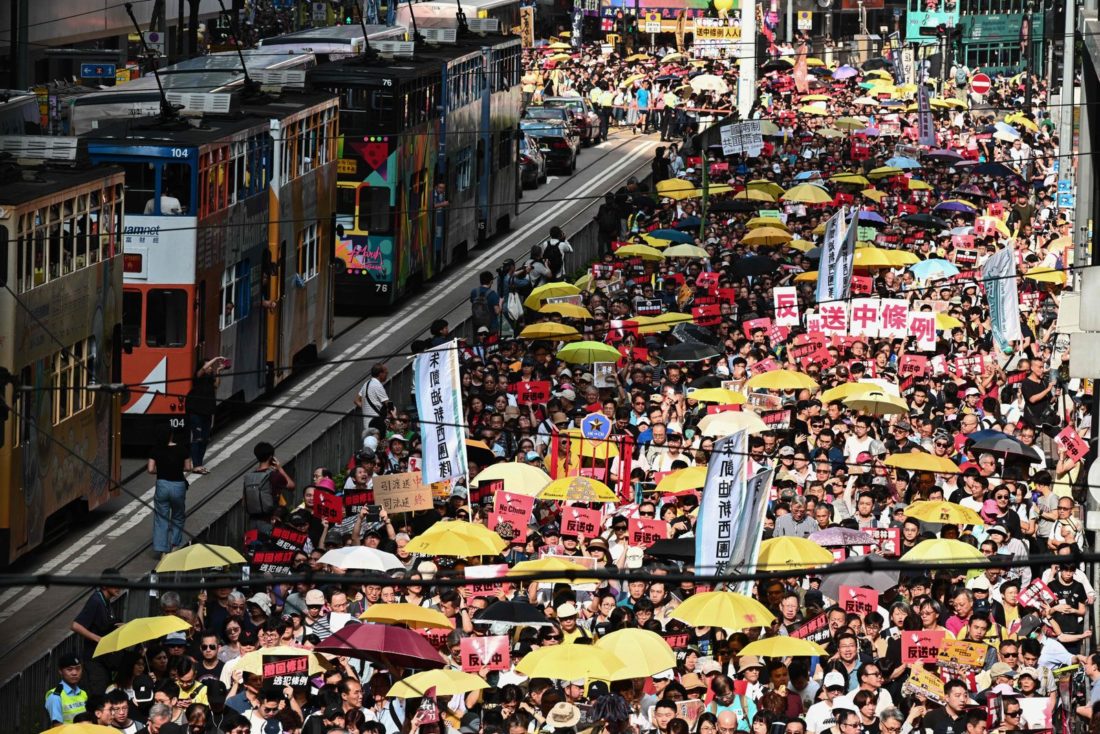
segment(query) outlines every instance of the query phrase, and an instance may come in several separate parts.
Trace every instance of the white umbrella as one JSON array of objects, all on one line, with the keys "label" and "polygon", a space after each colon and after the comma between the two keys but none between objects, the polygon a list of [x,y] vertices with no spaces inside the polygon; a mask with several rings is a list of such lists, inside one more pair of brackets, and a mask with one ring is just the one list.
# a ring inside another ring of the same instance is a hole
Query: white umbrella
[{"label": "white umbrella", "polygon": [[721,94],[725,94],[729,92],[729,87],[726,81],[717,75],[709,74],[703,74],[690,79],[689,84],[695,92],[712,91]]},{"label": "white umbrella", "polygon": [[319,560],[320,563],[329,565],[344,569],[351,569],[382,572],[386,573],[397,570],[404,570],[404,566],[395,555],[365,546],[353,546],[340,548],[326,552]]}]

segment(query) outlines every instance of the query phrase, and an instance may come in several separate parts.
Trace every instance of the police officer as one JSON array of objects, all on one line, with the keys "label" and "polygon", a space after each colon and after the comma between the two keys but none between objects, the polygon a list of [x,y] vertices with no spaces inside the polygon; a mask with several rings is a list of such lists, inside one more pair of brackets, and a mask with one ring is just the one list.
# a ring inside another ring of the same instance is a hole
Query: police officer
[{"label": "police officer", "polygon": [[62,724],[72,723],[75,717],[86,710],[88,694],[78,686],[83,670],[80,658],[73,653],[59,657],[58,665],[61,681],[57,686],[46,693],[45,706],[52,726]]}]

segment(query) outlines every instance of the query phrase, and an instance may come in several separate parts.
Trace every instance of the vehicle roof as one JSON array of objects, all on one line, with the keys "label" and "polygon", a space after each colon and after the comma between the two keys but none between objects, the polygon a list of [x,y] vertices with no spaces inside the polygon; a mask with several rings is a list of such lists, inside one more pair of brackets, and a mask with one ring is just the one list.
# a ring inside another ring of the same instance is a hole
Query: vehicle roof
[{"label": "vehicle roof", "polygon": [[[27,180],[17,173],[17,177],[5,176],[6,180],[0,188],[0,204],[7,206],[15,206],[25,204],[44,197],[57,195],[67,189],[86,183],[103,180],[108,176],[123,172],[119,167],[104,166],[65,168],[47,166],[30,168],[19,166],[20,171],[33,171],[37,174],[33,180]],[[10,166],[0,166],[0,171],[7,172]]]},{"label": "vehicle roof", "polygon": [[[497,34],[488,34],[484,36],[471,35],[460,38],[454,43],[431,46],[420,44],[412,58],[381,59],[375,63],[366,63],[360,58],[335,60],[320,64],[309,72],[311,81],[316,84],[346,84],[352,80],[365,81],[374,78],[414,79],[423,76],[440,74],[444,63],[460,59],[473,53],[478,53],[486,46],[510,45],[518,39]],[[454,27],[454,20],[442,19],[435,20],[447,20],[447,23],[426,23],[423,27]]]}]

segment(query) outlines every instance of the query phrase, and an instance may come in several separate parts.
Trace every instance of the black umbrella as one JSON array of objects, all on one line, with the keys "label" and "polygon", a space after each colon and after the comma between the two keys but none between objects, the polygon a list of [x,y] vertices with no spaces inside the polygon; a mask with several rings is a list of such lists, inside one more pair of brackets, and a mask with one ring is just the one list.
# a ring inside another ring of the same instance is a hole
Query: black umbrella
[{"label": "black umbrella", "polygon": [[961,155],[954,151],[946,149],[937,149],[923,153],[921,157],[938,162],[951,164],[959,161],[963,159]]},{"label": "black umbrella", "polygon": [[700,326],[693,323],[682,323],[674,326],[671,333],[682,342],[693,342],[713,345],[717,345],[717,339],[715,335],[709,328]]},{"label": "black umbrella", "polygon": [[669,362],[697,362],[718,356],[720,352],[716,346],[690,341],[677,344],[666,348],[660,352],[659,356],[662,361]]},{"label": "black umbrella", "polygon": [[708,205],[708,211],[717,213],[724,212],[730,213],[743,212],[751,212],[761,207],[763,203],[754,200],[736,199],[722,199]]},{"label": "black umbrella", "polygon": [[694,540],[690,538],[660,539],[648,548],[645,554],[655,557],[666,558],[693,559],[695,554]]},{"label": "black umbrella", "polygon": [[912,214],[902,217],[903,221],[911,225],[919,228],[928,230],[947,229],[950,227],[949,223],[937,217],[930,214],[919,213],[917,214]]},{"label": "black umbrella", "polygon": [[1005,435],[997,437],[988,437],[973,443],[973,450],[1001,454],[1008,456],[1025,459],[1032,463],[1037,463],[1042,460],[1038,453],[1030,447],[1023,444],[1017,439],[1011,436]]},{"label": "black umbrella", "polygon": [[674,228],[678,230],[685,231],[695,230],[698,229],[701,223],[699,217],[693,216],[687,216],[674,223]]},{"label": "black umbrella", "polygon": [[879,70],[890,70],[892,67],[892,62],[882,57],[875,57],[877,58],[872,58],[862,64],[861,67],[864,71]]},{"label": "black umbrella", "polygon": [[774,71],[786,71],[793,68],[793,64],[785,59],[777,58],[768,61],[762,65],[762,69],[767,72]]},{"label": "black umbrella", "polygon": [[746,256],[734,262],[733,267],[734,273],[741,276],[754,276],[767,274],[776,270],[778,266],[777,262],[769,257],[759,256]]},{"label": "black umbrella", "polygon": [[971,172],[975,174],[1001,178],[1009,178],[1013,177],[1020,178],[1020,174],[1004,164],[996,161],[991,161],[980,163],[972,168]]},{"label": "black umbrella", "polygon": [[472,621],[476,624],[487,624],[498,623],[513,626],[548,626],[553,623],[537,607],[525,602],[500,600],[493,603],[475,615]]},{"label": "black umbrella", "polygon": [[[875,554],[865,556],[851,557],[847,560],[830,567],[835,572],[825,576],[821,586],[822,594],[834,599],[840,599],[839,586],[844,585],[858,587],[864,586],[880,590],[887,590],[897,584],[900,572],[896,570],[886,570],[879,567],[886,561],[882,556]],[[864,565],[870,563],[870,570]],[[850,570],[841,572],[845,567]]]}]

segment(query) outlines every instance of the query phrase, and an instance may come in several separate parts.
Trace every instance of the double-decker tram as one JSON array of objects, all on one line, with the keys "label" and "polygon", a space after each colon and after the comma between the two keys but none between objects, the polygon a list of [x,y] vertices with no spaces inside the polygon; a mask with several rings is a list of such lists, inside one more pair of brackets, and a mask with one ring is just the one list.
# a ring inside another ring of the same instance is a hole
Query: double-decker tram
[{"label": "double-decker tram", "polygon": [[76,139],[13,136],[0,138],[0,277],[0,398],[9,410],[6,421],[0,422],[0,565],[5,565],[43,543],[51,531],[63,529],[68,512],[84,512],[102,505],[116,493],[120,462],[120,393],[104,388],[121,381],[120,357],[123,268],[120,234],[123,226],[123,172],[116,167],[92,167],[78,161]]},{"label": "double-decker tram", "polygon": [[510,227],[519,199],[518,124],[520,113],[521,40],[496,34],[497,21],[472,19],[464,31],[454,18],[427,18],[409,33],[427,39],[418,42],[374,41],[367,56],[319,64],[307,73],[312,87],[340,95],[341,143],[339,152],[336,229],[336,305],[361,308],[393,304],[418,282],[432,279],[487,238]]},{"label": "double-decker tram", "polygon": [[[230,85],[223,77],[238,54],[221,54],[191,60],[168,69],[168,78],[188,79],[184,113],[118,120],[104,117],[84,136],[93,161],[122,167],[126,179],[122,335],[128,352],[123,361],[124,380],[133,387],[122,414],[127,427],[149,421],[185,425],[185,398],[192,378],[205,361],[219,355],[230,361],[218,389],[218,400],[255,398],[288,377],[295,362],[317,355],[332,335],[331,246],[338,140],[338,101],[330,94],[289,87],[305,80],[301,71],[292,69],[268,76],[267,83],[282,83],[274,91],[258,92],[255,78]],[[212,79],[179,67],[217,66]],[[139,442],[149,431],[127,432]],[[268,54],[268,60],[289,58]]]}]

